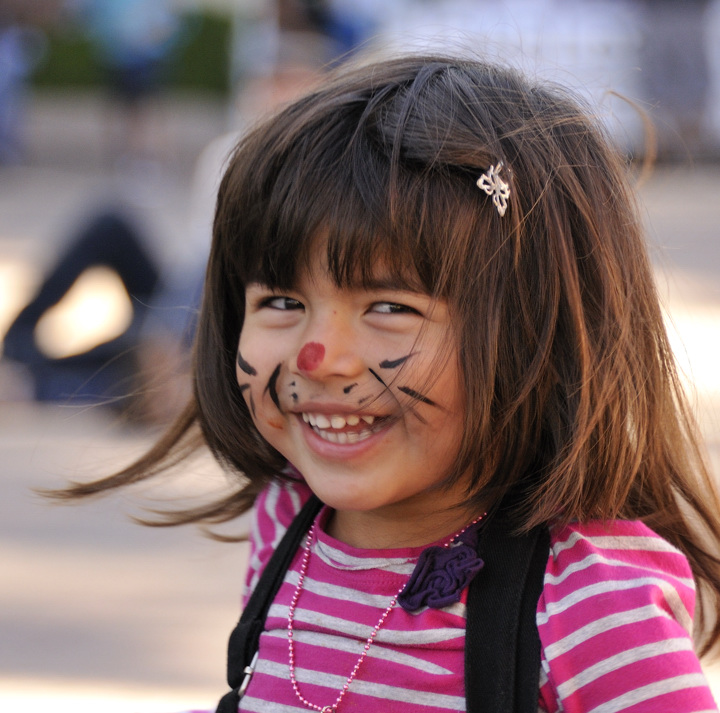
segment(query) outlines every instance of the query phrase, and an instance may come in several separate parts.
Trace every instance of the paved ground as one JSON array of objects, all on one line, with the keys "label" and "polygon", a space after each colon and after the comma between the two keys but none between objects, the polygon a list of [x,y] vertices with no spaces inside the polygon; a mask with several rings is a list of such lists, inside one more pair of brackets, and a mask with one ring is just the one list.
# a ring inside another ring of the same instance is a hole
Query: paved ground
[{"label": "paved ground", "polygon": [[[213,543],[190,530],[145,529],[132,524],[126,516],[160,495],[147,489],[80,507],[49,506],[30,489],[105,472],[128,460],[150,441],[151,434],[125,429],[103,410],[81,410],[0,401],[0,562],[0,710],[147,713],[211,706],[223,689],[224,643],[237,615],[245,553],[244,546]],[[100,105],[94,97],[47,98],[35,103],[30,118],[31,157],[27,166],[0,169],[0,287],[14,285],[0,294],[0,320],[8,302],[61,248],[66,228],[100,187],[131,186],[161,239],[183,235],[191,164],[204,142],[225,128],[223,106],[198,100],[168,104],[168,144],[163,158],[140,166],[109,166],[103,159]],[[720,378],[716,366],[720,337],[720,167],[714,166],[660,168],[642,192],[661,288],[678,333],[677,351],[698,390],[699,413],[716,471],[720,473]],[[220,487],[217,471],[206,460],[193,465],[172,492],[183,495],[209,479]]]}]

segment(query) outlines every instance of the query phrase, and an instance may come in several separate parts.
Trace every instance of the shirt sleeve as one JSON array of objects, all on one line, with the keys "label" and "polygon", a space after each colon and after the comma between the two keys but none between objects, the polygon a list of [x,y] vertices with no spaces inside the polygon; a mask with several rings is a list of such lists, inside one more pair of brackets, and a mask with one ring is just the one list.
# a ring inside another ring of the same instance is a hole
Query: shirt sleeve
[{"label": "shirt sleeve", "polygon": [[245,606],[263,570],[290,524],[310,496],[311,491],[299,474],[297,478],[272,480],[262,491],[254,504],[250,537],[250,554],[242,606]]},{"label": "shirt sleeve", "polygon": [[692,622],[695,600],[694,582],[687,558],[640,522],[616,521],[551,529],[551,549],[537,612],[537,621],[542,647],[540,705],[549,713],[612,713],[619,710],[637,713],[668,711],[681,713],[718,710],[693,648]]}]

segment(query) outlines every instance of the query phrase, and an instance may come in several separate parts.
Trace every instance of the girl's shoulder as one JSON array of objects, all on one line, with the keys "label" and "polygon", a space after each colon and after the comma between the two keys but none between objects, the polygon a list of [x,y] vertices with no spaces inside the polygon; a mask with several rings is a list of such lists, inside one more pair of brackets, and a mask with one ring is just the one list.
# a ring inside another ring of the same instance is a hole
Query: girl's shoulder
[{"label": "girl's shoulder", "polygon": [[253,510],[252,528],[250,535],[250,557],[246,579],[245,602],[254,588],[260,575],[289,526],[311,495],[310,489],[297,471],[288,469],[282,479],[276,477],[262,490],[255,502]]},{"label": "girl's shoulder", "polygon": [[542,645],[541,699],[546,711],[581,711],[608,706],[616,710],[637,705],[637,711],[671,710],[675,711],[716,710],[693,647],[692,628],[695,594],[692,572],[684,555],[640,521],[610,521],[550,527],[551,541],[543,588],[537,610],[537,623]]},{"label": "girl's shoulder", "polygon": [[559,612],[577,612],[587,609],[588,615],[594,618],[602,611],[609,615],[614,607],[626,608],[634,602],[639,608],[650,602],[659,603],[687,632],[691,632],[695,601],[695,586],[690,566],[684,554],[640,521],[613,520],[550,527],[551,542],[541,601],[545,619]]},{"label": "girl's shoulder", "polygon": [[546,572],[546,585],[559,585],[571,579],[574,586],[608,576],[623,579],[639,576],[651,577],[655,576],[671,581],[676,585],[687,586],[694,592],[692,573],[686,556],[641,521],[614,520],[610,521],[591,521],[587,523],[573,523],[563,526],[551,526],[550,531],[551,541],[548,565]]},{"label": "girl's shoulder", "polygon": [[255,520],[255,528],[262,530],[257,533],[263,541],[268,538],[277,543],[311,495],[311,490],[299,473],[293,469],[286,469],[282,478],[275,478],[261,491],[254,504]]}]

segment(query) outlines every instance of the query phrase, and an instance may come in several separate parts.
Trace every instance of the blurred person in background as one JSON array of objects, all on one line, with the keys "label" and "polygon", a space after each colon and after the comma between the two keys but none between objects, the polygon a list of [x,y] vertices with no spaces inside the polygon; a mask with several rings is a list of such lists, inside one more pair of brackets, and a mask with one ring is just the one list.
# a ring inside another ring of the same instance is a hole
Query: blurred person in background
[{"label": "blurred person in background", "polygon": [[[85,217],[74,232],[67,249],[49,272],[35,297],[17,316],[4,338],[3,357],[27,368],[30,376],[32,397],[41,401],[73,401],[82,403],[114,400],[132,391],[134,377],[138,369],[137,346],[146,311],[159,282],[159,269],[147,250],[144,229],[128,210],[114,207]],[[93,303],[101,310],[97,320],[103,329],[86,339],[80,337],[94,319],[91,312]],[[77,296],[65,305],[68,319],[56,315],[54,320],[46,315],[74,291]],[[108,274],[112,286],[118,278],[125,297],[119,304],[113,291],[108,301]],[[113,313],[121,312],[117,328],[112,330]],[[79,293],[84,282],[86,297]]]}]

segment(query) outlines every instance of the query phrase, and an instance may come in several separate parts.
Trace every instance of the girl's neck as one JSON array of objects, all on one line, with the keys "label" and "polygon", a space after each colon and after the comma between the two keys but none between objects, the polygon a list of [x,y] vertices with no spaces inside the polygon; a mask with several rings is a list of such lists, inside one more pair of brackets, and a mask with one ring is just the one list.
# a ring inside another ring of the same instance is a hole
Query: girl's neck
[{"label": "girl's neck", "polygon": [[347,511],[332,511],[325,526],[327,534],[343,543],[359,549],[388,549],[410,547],[419,547],[436,542],[459,531],[485,510],[481,509],[452,508],[425,515],[403,517],[398,511],[386,512],[375,510],[369,512]]}]

